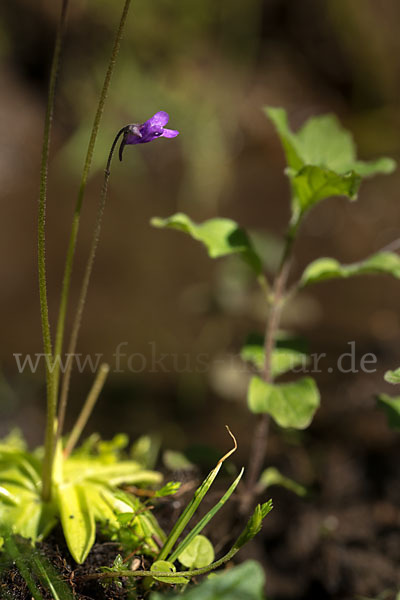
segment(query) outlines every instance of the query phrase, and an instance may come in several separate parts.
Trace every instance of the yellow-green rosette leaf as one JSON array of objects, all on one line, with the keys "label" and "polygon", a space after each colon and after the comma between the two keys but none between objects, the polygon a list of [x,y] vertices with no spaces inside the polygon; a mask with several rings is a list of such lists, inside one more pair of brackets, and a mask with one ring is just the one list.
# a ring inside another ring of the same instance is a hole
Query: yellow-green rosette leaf
[{"label": "yellow-green rosette leaf", "polygon": [[95,541],[95,520],[91,505],[88,502],[84,491],[81,486],[69,484],[59,486],[57,492],[57,498],[63,531],[70,552],[75,561],[80,564],[83,563]]}]

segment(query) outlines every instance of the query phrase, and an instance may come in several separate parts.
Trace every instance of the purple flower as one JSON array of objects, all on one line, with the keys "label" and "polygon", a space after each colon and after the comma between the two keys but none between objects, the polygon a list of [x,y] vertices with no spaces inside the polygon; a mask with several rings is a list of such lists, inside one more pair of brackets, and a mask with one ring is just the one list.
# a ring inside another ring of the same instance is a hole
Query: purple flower
[{"label": "purple flower", "polygon": [[180,133],[176,130],[168,129],[164,127],[167,123],[169,119],[168,113],[164,111],[159,111],[142,124],[131,124],[126,126],[123,131],[124,135],[119,150],[119,157],[122,161],[122,155],[125,145],[147,143],[160,137],[171,138],[175,137]]}]

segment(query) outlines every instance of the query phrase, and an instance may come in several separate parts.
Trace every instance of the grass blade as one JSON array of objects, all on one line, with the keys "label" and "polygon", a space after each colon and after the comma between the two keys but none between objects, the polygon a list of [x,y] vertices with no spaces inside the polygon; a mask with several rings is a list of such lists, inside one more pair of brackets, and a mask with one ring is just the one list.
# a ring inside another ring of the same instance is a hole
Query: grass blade
[{"label": "grass blade", "polygon": [[217,504],[203,517],[184,539],[173,553],[168,560],[173,563],[189,544],[195,536],[199,534],[209,522],[222,507],[230,497],[235,490],[244,472],[244,468],[242,468],[238,476],[231,485],[225,494],[221,498]]},{"label": "grass blade", "polygon": [[196,490],[192,499],[179,518],[168,536],[166,541],[157,559],[158,560],[164,560],[168,556],[177,540],[198,508],[201,502],[211,486],[217,475],[223,463],[237,448],[237,443],[235,438],[231,432],[228,426],[226,426],[229,434],[230,434],[234,442],[234,448],[232,449],[219,460],[215,468],[208,474],[206,478],[197,490]]}]

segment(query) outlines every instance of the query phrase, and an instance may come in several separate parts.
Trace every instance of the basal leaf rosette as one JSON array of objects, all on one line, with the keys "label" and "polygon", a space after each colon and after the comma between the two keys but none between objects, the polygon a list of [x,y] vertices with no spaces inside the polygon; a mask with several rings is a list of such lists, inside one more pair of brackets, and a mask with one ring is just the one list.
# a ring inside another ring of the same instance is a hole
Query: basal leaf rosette
[{"label": "basal leaf rosette", "polygon": [[[31,452],[3,442],[0,446],[0,522],[14,533],[29,539],[33,542],[43,539],[59,520],[70,552],[76,562],[81,563],[85,560],[95,540],[95,523],[107,523],[115,528],[119,527],[118,514],[124,512],[139,513],[137,520],[133,525],[143,529],[143,521],[146,517],[137,505],[132,508],[132,502],[141,503],[133,496],[131,501],[121,499],[117,486],[123,483],[139,485],[156,485],[163,479],[160,473],[143,469],[137,461],[118,459],[117,455],[110,456],[107,452],[94,456],[79,450],[66,459],[62,455],[61,447],[57,449],[52,483],[54,491],[54,497],[50,503],[42,501],[42,449]],[[142,547],[142,551],[155,552],[157,548],[152,540],[152,534],[160,535],[160,531],[155,529],[156,525],[150,523],[151,527],[148,537],[148,544]]]},{"label": "basal leaf rosette", "polygon": [[369,162],[356,159],[356,148],[351,133],[345,130],[334,115],[324,115],[311,118],[296,132],[291,131],[286,111],[282,108],[264,107],[265,113],[273,123],[280,138],[284,150],[287,163],[286,172],[290,179],[292,190],[292,223],[297,224],[308,210],[321,201],[332,196],[343,196],[356,201],[359,187],[363,178],[381,174],[391,174],[397,165],[393,159],[384,157]]}]

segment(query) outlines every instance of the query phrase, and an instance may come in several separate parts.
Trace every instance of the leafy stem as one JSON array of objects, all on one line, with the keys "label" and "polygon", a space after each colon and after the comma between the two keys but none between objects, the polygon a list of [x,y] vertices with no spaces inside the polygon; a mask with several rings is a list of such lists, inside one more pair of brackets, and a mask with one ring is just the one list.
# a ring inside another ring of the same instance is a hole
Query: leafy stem
[{"label": "leafy stem", "polygon": [[[69,295],[71,275],[79,228],[81,211],[95,145],[102,116],[124,29],[130,6],[131,0],[125,1],[114,43],[94,120],[85,161],[77,200],[74,212],[64,272],[58,321],[57,325],[55,347],[55,357],[60,356],[62,351],[66,314]],[[107,164],[92,242],[89,256],[83,281],[69,344],[69,351],[73,357],[75,351],[88,287],[101,229],[101,224],[107,192],[110,173],[109,168],[112,155],[111,151]],[[67,369],[64,375],[60,400],[58,420],[57,440],[61,437],[63,428],[70,380],[72,368],[72,361],[68,361]],[[55,402],[58,394],[60,371],[60,364],[56,362],[54,374],[54,387],[53,391]]]},{"label": "leafy stem", "polygon": [[46,243],[45,231],[46,213],[48,167],[52,121],[54,112],[56,90],[67,15],[68,0],[63,0],[57,32],[50,74],[48,97],[45,119],[41,161],[38,224],[38,270],[40,306],[44,352],[47,358],[46,363],[47,407],[45,438],[44,444],[45,448],[42,481],[42,496],[44,501],[49,501],[51,496],[51,479],[54,443],[54,420],[56,413],[56,398],[54,394],[54,373],[52,369],[53,360],[47,296],[46,267],[45,247]]},{"label": "leafy stem", "polygon": [[[291,266],[293,245],[298,231],[299,222],[290,225],[286,238],[286,242],[278,271],[273,284],[272,292],[269,296],[269,313],[266,327],[264,343],[264,364],[262,374],[263,378],[266,383],[273,383],[273,378],[271,367],[271,358],[275,347],[277,334],[280,323],[282,310],[286,299],[285,294],[287,281]],[[265,457],[267,446],[270,417],[268,413],[264,413],[259,416],[254,433],[248,469],[247,486],[247,491],[242,500],[242,513],[247,513],[254,497],[256,483],[261,471]]]},{"label": "leafy stem", "polygon": [[204,567],[192,570],[178,571],[173,572],[137,570],[137,571],[128,570],[112,571],[100,573],[90,574],[82,577],[83,580],[97,579],[103,579],[125,577],[176,577],[180,576],[187,577],[193,577],[205,574],[218,568],[233,558],[240,548],[233,546],[229,552],[216,561]]}]

